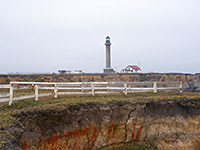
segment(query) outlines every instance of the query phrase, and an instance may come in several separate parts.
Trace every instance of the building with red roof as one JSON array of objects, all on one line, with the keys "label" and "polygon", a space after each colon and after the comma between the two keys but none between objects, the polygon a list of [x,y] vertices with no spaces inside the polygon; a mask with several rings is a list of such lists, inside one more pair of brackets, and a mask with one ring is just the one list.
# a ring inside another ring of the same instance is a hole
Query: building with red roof
[{"label": "building with red roof", "polygon": [[121,73],[140,73],[141,72],[141,68],[136,65],[128,65],[126,68],[121,70]]}]

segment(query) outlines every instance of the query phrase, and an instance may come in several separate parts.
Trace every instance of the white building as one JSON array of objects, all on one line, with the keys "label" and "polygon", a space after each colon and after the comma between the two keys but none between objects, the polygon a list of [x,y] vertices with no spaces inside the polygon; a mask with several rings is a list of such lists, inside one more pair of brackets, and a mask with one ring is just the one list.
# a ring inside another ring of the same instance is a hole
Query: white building
[{"label": "white building", "polygon": [[81,70],[75,70],[74,73],[77,74],[82,74],[84,72]]},{"label": "white building", "polygon": [[141,68],[140,68],[136,65],[129,65],[124,69],[122,69],[120,73],[140,73],[141,72]]}]

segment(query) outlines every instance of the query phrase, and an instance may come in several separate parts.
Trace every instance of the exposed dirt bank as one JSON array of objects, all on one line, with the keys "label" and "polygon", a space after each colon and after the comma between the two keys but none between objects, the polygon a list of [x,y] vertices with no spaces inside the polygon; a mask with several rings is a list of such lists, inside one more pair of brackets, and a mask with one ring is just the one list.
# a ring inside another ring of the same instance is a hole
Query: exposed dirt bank
[{"label": "exposed dirt bank", "polygon": [[20,119],[18,124],[8,130],[14,135],[15,139],[14,139],[16,148],[19,147],[24,150],[35,149],[41,150],[60,149],[88,150],[93,149],[106,149],[106,147],[124,142],[151,140],[156,141],[160,150],[176,149],[180,150],[184,149],[191,150],[198,150],[200,147],[200,100],[183,100],[181,101],[167,101],[151,102],[144,104],[119,103],[113,104],[91,104],[70,106],[62,111],[42,111],[23,113],[17,116]]}]

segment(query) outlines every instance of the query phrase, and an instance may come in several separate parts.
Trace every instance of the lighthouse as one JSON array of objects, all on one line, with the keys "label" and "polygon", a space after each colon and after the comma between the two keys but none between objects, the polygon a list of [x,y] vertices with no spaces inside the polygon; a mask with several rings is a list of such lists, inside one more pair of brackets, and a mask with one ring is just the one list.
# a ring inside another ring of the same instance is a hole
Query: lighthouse
[{"label": "lighthouse", "polygon": [[110,38],[111,37],[107,36],[105,41],[106,51],[106,68],[104,69],[104,73],[114,73],[113,69],[111,67],[111,45]]}]

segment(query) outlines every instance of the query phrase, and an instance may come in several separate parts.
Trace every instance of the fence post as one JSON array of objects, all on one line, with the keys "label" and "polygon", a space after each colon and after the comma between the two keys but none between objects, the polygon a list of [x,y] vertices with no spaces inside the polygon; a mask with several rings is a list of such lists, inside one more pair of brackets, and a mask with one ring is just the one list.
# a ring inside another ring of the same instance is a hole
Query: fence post
[{"label": "fence post", "polygon": [[157,83],[155,81],[153,85],[154,91],[152,92],[157,93]]},{"label": "fence post", "polygon": [[180,93],[184,92],[183,91],[183,83],[184,82],[180,81]]},{"label": "fence post", "polygon": [[82,83],[81,89],[82,87],[82,92],[84,92],[84,84]]},{"label": "fence post", "polygon": [[13,88],[11,84],[10,85],[10,96],[9,105],[11,105],[13,100]]},{"label": "fence post", "polygon": [[34,89],[34,85],[33,82],[31,88]]},{"label": "fence post", "polygon": [[124,94],[127,95],[127,84],[124,84]]},{"label": "fence post", "polygon": [[35,85],[35,100],[38,101],[38,85]]},{"label": "fence post", "polygon": [[54,94],[54,98],[57,98],[58,89],[58,85],[56,84],[55,83]]},{"label": "fence post", "polygon": [[94,83],[92,83],[91,86],[91,92],[94,97]]}]

